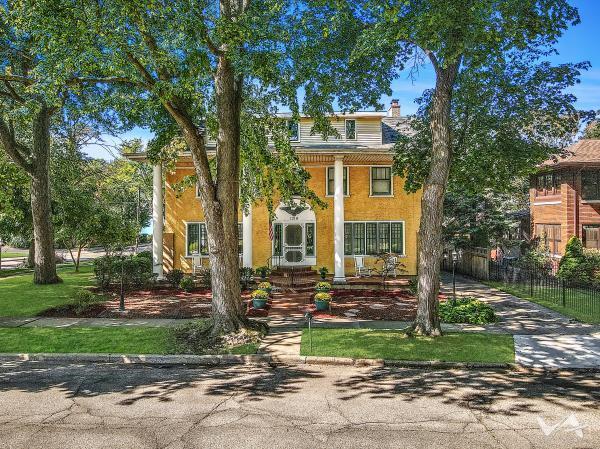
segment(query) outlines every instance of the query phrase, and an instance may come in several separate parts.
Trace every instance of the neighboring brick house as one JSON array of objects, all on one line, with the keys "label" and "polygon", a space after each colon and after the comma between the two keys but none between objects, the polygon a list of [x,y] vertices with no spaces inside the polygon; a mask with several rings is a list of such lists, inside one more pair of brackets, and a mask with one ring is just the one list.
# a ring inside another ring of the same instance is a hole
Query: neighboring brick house
[{"label": "neighboring brick house", "polygon": [[547,243],[552,254],[558,256],[563,254],[568,239],[575,235],[581,238],[585,247],[600,249],[600,139],[583,139],[568,148],[565,155],[555,157],[543,163],[537,176],[532,177],[530,192],[530,208],[533,237],[538,237]]}]

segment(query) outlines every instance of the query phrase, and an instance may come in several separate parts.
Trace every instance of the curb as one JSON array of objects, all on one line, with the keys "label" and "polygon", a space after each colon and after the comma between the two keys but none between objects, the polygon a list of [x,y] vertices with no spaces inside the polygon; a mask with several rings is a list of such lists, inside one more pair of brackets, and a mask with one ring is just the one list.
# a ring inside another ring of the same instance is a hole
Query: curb
[{"label": "curb", "polygon": [[164,355],[106,354],[72,353],[34,353],[30,354],[0,353],[0,362],[26,362],[30,361],[43,362],[88,363],[117,363],[127,365],[185,365],[208,366],[243,365],[258,365],[262,364],[275,365],[318,365],[341,366],[370,367],[399,367],[429,369],[453,369],[457,368],[468,369],[523,369],[520,365],[507,363],[474,363],[431,361],[414,361],[371,359],[361,359],[313,356],[279,355],[258,354],[248,355]]}]

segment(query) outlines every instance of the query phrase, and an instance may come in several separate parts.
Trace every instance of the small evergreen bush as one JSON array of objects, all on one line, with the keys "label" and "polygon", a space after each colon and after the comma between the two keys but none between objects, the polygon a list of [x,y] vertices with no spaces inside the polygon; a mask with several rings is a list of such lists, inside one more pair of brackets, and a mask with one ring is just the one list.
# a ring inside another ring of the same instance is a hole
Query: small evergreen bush
[{"label": "small evergreen bush", "polygon": [[105,301],[105,296],[97,295],[86,289],[79,289],[74,292],[72,297],[73,301],[73,310],[76,315],[79,315],[83,313],[91,306],[98,303]]},{"label": "small evergreen bush", "polygon": [[173,269],[173,270],[167,273],[166,273],[165,277],[166,279],[173,288],[179,288],[182,280],[183,280],[184,276],[184,272],[182,270],[178,269]]},{"label": "small evergreen bush", "polygon": [[191,292],[194,288],[195,284],[194,280],[192,276],[184,276],[179,285],[183,290],[187,292]]},{"label": "small evergreen bush", "polygon": [[439,304],[439,313],[441,321],[447,323],[485,324],[497,322],[497,318],[494,311],[491,306],[476,299],[469,297],[457,299],[454,304],[452,300],[448,300]]}]

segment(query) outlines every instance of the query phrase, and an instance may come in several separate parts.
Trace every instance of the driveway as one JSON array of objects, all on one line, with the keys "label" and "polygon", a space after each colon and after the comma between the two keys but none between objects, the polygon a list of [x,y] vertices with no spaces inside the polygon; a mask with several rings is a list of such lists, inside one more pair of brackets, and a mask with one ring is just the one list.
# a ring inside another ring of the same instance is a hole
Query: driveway
[{"label": "driveway", "polygon": [[[456,289],[457,295],[477,298],[493,307],[499,319],[499,323],[483,326],[463,326],[464,330],[480,330],[488,332],[498,332],[514,334],[516,362],[524,366],[548,368],[600,368],[600,326],[578,322],[537,304],[514,296],[465,277],[456,275]],[[448,295],[452,294],[452,277],[447,273],[442,273],[442,291]]]},{"label": "driveway", "polygon": [[[28,362],[0,366],[0,448],[128,448],[348,448],[374,447],[399,448],[600,448],[600,374],[531,372],[440,370],[382,369],[312,366],[290,367],[242,366],[213,369],[130,367],[109,365],[61,366]],[[575,430],[583,426],[580,439]],[[540,426],[540,420],[547,433],[546,437]]]}]

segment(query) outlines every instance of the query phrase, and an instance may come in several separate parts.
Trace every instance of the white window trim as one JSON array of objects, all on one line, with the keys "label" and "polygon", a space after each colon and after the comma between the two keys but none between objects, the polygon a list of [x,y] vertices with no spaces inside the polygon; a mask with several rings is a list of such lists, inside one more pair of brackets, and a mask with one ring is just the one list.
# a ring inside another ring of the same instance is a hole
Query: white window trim
[{"label": "white window trim", "polygon": [[[369,197],[378,198],[389,198],[394,197],[394,176],[392,170],[392,166],[388,165],[373,165],[369,167],[369,176],[370,180],[369,185],[370,189],[369,193]],[[391,194],[373,194],[372,189],[372,168],[390,168],[390,188]]]},{"label": "white window trim", "polygon": [[[407,258],[406,249],[406,224],[405,220],[344,220],[344,224],[349,223],[398,223],[403,223],[403,243],[402,241],[403,249],[403,254],[397,254],[398,257],[403,258]],[[344,254],[344,258],[352,258],[356,256],[361,257],[369,257],[374,258],[378,255],[370,254],[356,254],[348,255]],[[365,250],[366,248],[366,225],[365,227]],[[390,248],[391,246],[391,225],[390,227]]]},{"label": "white window trim", "polygon": [[[298,121],[296,121],[298,128],[297,139],[294,139],[290,137],[290,142],[296,142],[294,143],[300,142],[301,138],[301,129],[300,122]],[[286,122],[289,130],[289,123],[294,121],[290,119],[286,120]]]},{"label": "white window trim", "polygon": [[[344,122],[344,134],[345,140],[352,141],[357,141],[358,139],[358,124],[356,119],[345,119]],[[347,122],[349,121],[354,121],[355,133],[355,137],[353,138],[348,138],[347,135]]]},{"label": "white window trim", "polygon": [[[329,194],[328,191],[328,183],[329,179],[328,176],[328,172],[330,168],[334,169],[334,166],[326,166],[325,169],[326,173],[325,178],[325,197],[334,197],[334,194]],[[349,166],[343,166],[344,171],[348,172],[347,173],[346,177],[347,185],[347,194],[344,194],[344,197],[349,197],[350,195],[350,171]]]},{"label": "white window trim", "polygon": [[[209,254],[204,255],[200,253],[196,254],[188,254],[189,244],[189,240],[188,225],[193,224],[203,224],[206,228],[206,221],[183,221],[185,228],[185,254],[184,258],[189,259],[194,258],[192,257],[208,258]],[[242,225],[243,226],[243,222],[238,222],[238,226]],[[242,229],[242,242],[243,240],[243,228]],[[207,228],[206,231],[208,233]],[[239,253],[240,255],[243,253]]]},{"label": "white window trim", "polygon": [[210,255],[204,255],[199,252],[198,254],[189,254],[188,249],[189,251],[189,235],[188,228],[190,224],[199,224],[197,225],[203,224],[206,226],[205,222],[197,221],[184,221],[185,229],[185,256],[183,256],[187,259],[191,259],[195,257],[206,258],[210,257],[208,256]]}]

